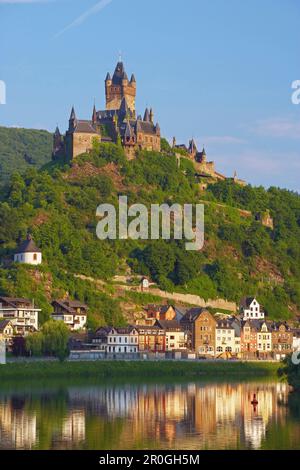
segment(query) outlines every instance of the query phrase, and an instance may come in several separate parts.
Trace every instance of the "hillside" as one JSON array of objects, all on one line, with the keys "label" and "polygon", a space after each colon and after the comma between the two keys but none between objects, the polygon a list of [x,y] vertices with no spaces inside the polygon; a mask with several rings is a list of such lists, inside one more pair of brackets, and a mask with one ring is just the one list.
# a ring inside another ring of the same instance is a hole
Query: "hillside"
[{"label": "hillside", "polygon": [[[73,165],[51,163],[39,170],[30,167],[23,176],[14,175],[2,193],[0,205],[0,256],[4,263],[0,271],[0,294],[26,296],[35,299],[44,310],[43,321],[51,311],[50,298],[68,295],[86,302],[90,308],[90,327],[108,323],[122,324],[125,320],[124,310],[135,312],[142,309],[143,303],[159,301],[156,296],[121,290],[113,281],[115,275],[139,274],[148,275],[163,291],[194,294],[206,299],[220,298],[235,302],[245,295],[256,295],[265,308],[270,318],[281,319],[295,318],[300,309],[300,195],[276,188],[265,189],[239,186],[228,180],[211,185],[202,193],[195,179],[192,163],[183,159],[180,169],[171,150],[164,144],[164,153],[141,152],[135,161],[126,161],[122,148],[112,144],[98,144],[91,154],[80,156]],[[95,230],[97,224],[96,209],[100,203],[108,202],[118,206],[118,194],[127,194],[129,205],[139,202],[148,206],[152,203],[205,203],[205,246],[201,252],[186,252],[183,241],[98,241]],[[11,264],[7,266],[7,259],[12,253],[19,237],[24,238],[29,229],[37,243],[43,250],[44,263],[39,269]],[[253,215],[268,210],[274,220],[274,230],[264,227]],[[98,279],[97,285],[88,278]]]},{"label": "hillside", "polygon": [[42,130],[11,128],[0,127],[0,185],[7,181],[12,173],[16,171],[22,173],[29,167],[34,167],[39,168],[43,165],[51,160],[52,144],[52,134],[46,131]]}]

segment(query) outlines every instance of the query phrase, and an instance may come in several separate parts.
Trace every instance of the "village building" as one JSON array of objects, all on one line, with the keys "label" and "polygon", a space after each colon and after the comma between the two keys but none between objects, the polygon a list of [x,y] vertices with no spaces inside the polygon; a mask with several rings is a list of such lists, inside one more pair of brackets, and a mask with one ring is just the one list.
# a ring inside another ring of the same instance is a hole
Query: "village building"
[{"label": "village building", "polygon": [[4,340],[6,344],[7,348],[8,347],[12,344],[12,340],[14,335],[14,330],[13,325],[11,321],[7,319],[5,320],[1,319],[3,320],[0,320],[0,340]]},{"label": "village building", "polygon": [[148,291],[149,289],[150,283],[148,278],[144,277],[141,280],[140,285],[142,293],[143,292]]},{"label": "village building", "polygon": [[246,359],[255,359],[257,356],[257,336],[260,326],[258,320],[248,320],[242,321],[241,336],[241,349],[242,357]]},{"label": "village building", "polygon": [[107,354],[134,354],[138,353],[139,349],[139,336],[138,332],[136,328],[132,326],[119,328],[115,327],[100,327],[96,332],[92,340],[93,346]]},{"label": "village building", "polygon": [[265,314],[262,310],[260,305],[256,299],[257,298],[251,297],[246,297],[242,299],[240,307],[241,317],[243,321],[255,319],[257,320],[261,320],[265,318]]},{"label": "village building", "polygon": [[78,301],[64,300],[56,300],[51,303],[55,311],[51,314],[53,320],[59,321],[63,321],[67,325],[71,331],[81,330],[86,328],[87,320],[87,312],[88,308],[85,304]]},{"label": "village building", "polygon": [[199,356],[215,356],[215,341],[217,320],[214,317],[208,310],[200,308],[190,308],[185,314],[181,320],[181,325],[187,334],[187,345],[188,349],[193,350]]},{"label": "village building", "polygon": [[176,311],[174,307],[170,305],[159,305],[149,304],[145,309],[147,316],[147,320],[152,320],[154,324],[156,320],[170,321],[176,319],[176,315],[177,317]]},{"label": "village building", "polygon": [[180,351],[186,349],[186,341],[187,339],[186,334],[180,324],[180,323],[175,320],[156,320],[155,325],[164,330],[166,337],[166,346],[165,348],[166,352],[175,351]]},{"label": "village building", "polygon": [[232,356],[236,356],[240,355],[241,349],[241,329],[239,323],[234,319],[231,318],[227,319],[221,319],[217,321],[216,330],[216,343],[215,345],[216,357],[222,357],[227,358]]},{"label": "village building", "polygon": [[37,247],[32,238],[28,233],[27,239],[20,244],[17,248],[14,254],[14,262],[19,263],[34,265],[40,265],[42,262],[42,254],[41,250]]},{"label": "village building", "polygon": [[137,151],[142,150],[155,151],[159,152],[161,148],[161,133],[159,124],[154,122],[154,114],[152,109],[146,109],[143,117],[136,114],[136,97],[137,85],[135,77],[133,73],[129,81],[123,62],[118,62],[115,69],[113,76],[108,73],[105,80],[105,84],[106,106],[105,110],[97,111],[95,105],[91,114],[91,119],[87,120],[82,120],[77,117],[73,106],[69,121],[69,126],[65,136],[62,136],[58,128],[56,128],[53,141],[53,159],[57,159],[65,157],[71,160],[75,159],[78,155],[91,151],[95,141],[121,143],[124,149],[126,155],[129,160],[134,159]]},{"label": "village building", "polygon": [[274,355],[275,359],[280,360],[293,352],[293,333],[291,329],[287,323],[281,322],[276,322],[272,324],[272,348]]},{"label": "village building", "polygon": [[38,317],[41,310],[35,307],[34,302],[27,299],[10,297],[0,297],[0,319],[10,320],[14,330],[14,334],[24,336],[30,333],[38,330]]},{"label": "village building", "polygon": [[258,356],[266,359],[270,357],[271,356],[272,348],[272,328],[271,324],[264,321],[261,321],[258,329],[257,336],[257,348]]},{"label": "village building", "polygon": [[139,351],[147,353],[165,353],[166,349],[166,333],[164,329],[158,326],[152,325],[154,326],[148,325],[134,325],[138,332],[138,337]]}]

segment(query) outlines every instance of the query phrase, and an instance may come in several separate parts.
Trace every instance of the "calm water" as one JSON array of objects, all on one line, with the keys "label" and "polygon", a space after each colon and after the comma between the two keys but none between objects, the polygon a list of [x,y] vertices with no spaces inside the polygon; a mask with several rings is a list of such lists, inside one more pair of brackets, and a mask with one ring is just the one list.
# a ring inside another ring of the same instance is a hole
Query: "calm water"
[{"label": "calm water", "polygon": [[[28,390],[0,389],[0,449],[196,449],[300,449],[300,398],[290,394],[287,385],[281,383],[263,382],[226,383],[192,382],[188,383],[152,384],[134,384],[122,385],[114,384],[98,385],[50,386],[43,389],[35,388]],[[256,392],[259,403],[257,408],[251,405],[251,399]]]}]

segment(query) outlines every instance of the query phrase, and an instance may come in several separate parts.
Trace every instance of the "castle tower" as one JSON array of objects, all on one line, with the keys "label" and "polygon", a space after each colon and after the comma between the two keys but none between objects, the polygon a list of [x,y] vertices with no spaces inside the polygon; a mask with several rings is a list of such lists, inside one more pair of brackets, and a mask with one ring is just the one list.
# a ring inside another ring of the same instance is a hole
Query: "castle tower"
[{"label": "castle tower", "polygon": [[108,72],[105,82],[106,102],[106,110],[119,110],[123,98],[125,98],[131,111],[135,115],[136,84],[136,82],[134,75],[131,76],[131,80],[129,82],[124,66],[123,62],[118,62],[116,67],[112,79]]}]

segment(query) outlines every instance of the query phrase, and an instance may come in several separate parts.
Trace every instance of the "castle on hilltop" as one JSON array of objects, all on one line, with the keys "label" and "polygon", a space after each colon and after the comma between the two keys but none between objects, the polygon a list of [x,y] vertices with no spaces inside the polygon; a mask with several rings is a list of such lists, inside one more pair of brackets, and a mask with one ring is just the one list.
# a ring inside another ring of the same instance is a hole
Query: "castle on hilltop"
[{"label": "castle on hilltop", "polygon": [[123,62],[118,62],[113,75],[107,74],[105,81],[106,109],[98,112],[94,104],[91,120],[82,120],[77,117],[73,106],[70,117],[68,129],[63,137],[57,126],[54,134],[53,151],[53,160],[62,157],[66,157],[71,160],[82,154],[91,150],[95,139],[101,142],[121,142],[126,155],[129,160],[134,158],[137,150],[161,151],[161,135],[159,123],[154,124],[154,117],[153,110],[146,108],[143,119],[141,115],[136,116],[136,80],[134,75],[132,74],[130,82],[126,73]]}]

